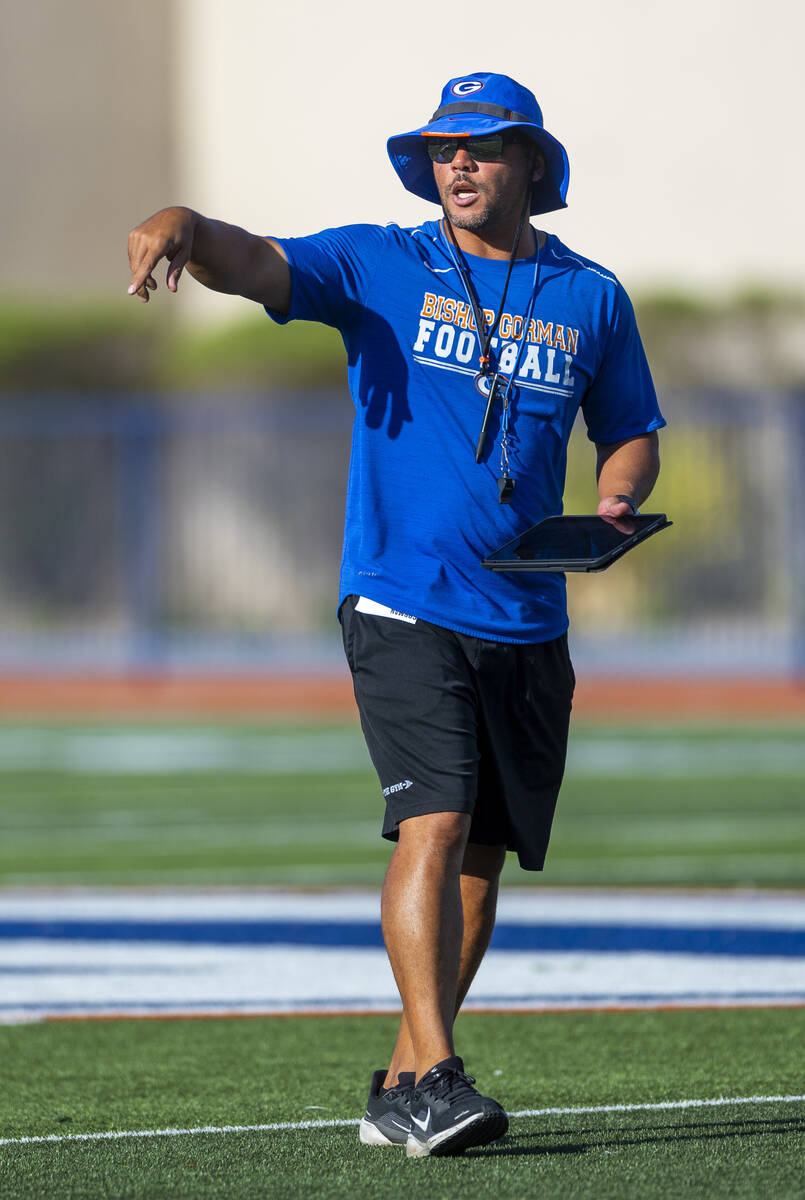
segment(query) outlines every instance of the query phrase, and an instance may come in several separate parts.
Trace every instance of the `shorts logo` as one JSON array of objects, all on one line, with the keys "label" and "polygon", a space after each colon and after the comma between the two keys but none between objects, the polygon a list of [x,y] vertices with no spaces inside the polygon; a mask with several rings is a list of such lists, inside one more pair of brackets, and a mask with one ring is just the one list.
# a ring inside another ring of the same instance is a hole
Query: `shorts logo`
[{"label": "shorts logo", "polygon": [[482,89],[484,85],[482,81],[470,79],[468,80],[462,80],[453,85],[450,92],[459,97],[464,97],[472,94]]},{"label": "shorts logo", "polygon": [[407,779],[384,788],[383,789],[383,795],[387,797],[398,792],[409,789],[413,785],[413,781]]}]

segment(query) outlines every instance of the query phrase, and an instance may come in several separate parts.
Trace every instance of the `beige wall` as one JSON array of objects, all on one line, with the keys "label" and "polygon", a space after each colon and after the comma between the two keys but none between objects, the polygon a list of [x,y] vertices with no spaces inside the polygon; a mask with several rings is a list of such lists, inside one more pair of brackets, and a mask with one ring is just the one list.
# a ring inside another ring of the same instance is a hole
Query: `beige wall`
[{"label": "beige wall", "polygon": [[[274,0],[142,0],[136,5],[97,0],[0,0],[3,34],[0,44],[1,146],[4,180],[0,237],[5,293],[118,294],[125,271],[125,237],[129,226],[164,204],[181,201],[258,231],[297,234],[352,220],[417,222],[438,212],[402,190],[385,156],[386,136],[413,127],[431,114],[447,76],[474,69],[504,70],[532,86],[544,108],[547,127],[565,142],[571,158],[570,208],[543,221],[570,245],[615,269],[631,288],[666,281],[713,290],[756,279],[800,285],[805,273],[805,243],[800,230],[805,168],[798,137],[805,96],[799,60],[805,27],[805,9],[791,0],[676,0],[675,4],[628,0],[512,1],[502,8],[481,0],[438,6],[425,0],[384,7],[373,0],[314,0],[296,5]],[[189,280],[176,310],[237,316],[245,302],[205,297]]]},{"label": "beige wall", "polygon": [[174,187],[174,114],[172,73],[175,69],[172,0],[140,0],[134,5],[105,0],[0,0],[0,158],[3,174],[0,231],[4,300],[19,294],[46,294],[61,298],[83,294],[104,297],[119,290],[125,296],[125,241],[128,228],[156,203],[171,198]]},{"label": "beige wall", "polygon": [[635,0],[512,0],[504,7],[480,0],[440,5],[420,0],[385,6],[373,0],[315,1],[296,6],[259,0],[179,0],[188,46],[180,94],[186,191],[191,202],[258,230],[294,234],[353,220],[417,222],[438,211],[403,192],[386,158],[385,138],[420,124],[436,108],[442,83],[453,74],[482,69],[504,71],[530,84],[542,104],[548,128],[565,142],[571,159],[570,208],[543,221],[573,247],[614,268],[629,286],[671,281],[716,290],[755,277],[800,285],[805,273],[805,242],[800,231],[805,166],[798,145],[805,90],[800,62],[805,7],[787,0],[675,0],[674,4]]}]

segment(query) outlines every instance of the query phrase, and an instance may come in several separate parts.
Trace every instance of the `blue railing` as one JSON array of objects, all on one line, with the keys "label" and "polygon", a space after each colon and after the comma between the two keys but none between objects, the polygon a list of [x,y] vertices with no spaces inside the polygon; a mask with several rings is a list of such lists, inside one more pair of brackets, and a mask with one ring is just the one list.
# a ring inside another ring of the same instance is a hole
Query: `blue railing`
[{"label": "blue railing", "polygon": [[[248,394],[213,395],[5,396],[0,403],[0,498],[5,516],[0,529],[0,670],[62,666],[216,666],[240,669],[339,663],[334,615],[352,411],[345,391],[266,397]],[[593,668],[658,669],[805,671],[805,537],[801,525],[802,464],[805,459],[805,403],[789,393],[718,392],[672,392],[661,398],[670,426],[662,435],[664,471],[650,507],[669,511],[675,528],[602,577],[573,581],[570,600],[577,651]],[[588,511],[594,499],[591,453],[578,430],[570,459],[567,511]]]}]

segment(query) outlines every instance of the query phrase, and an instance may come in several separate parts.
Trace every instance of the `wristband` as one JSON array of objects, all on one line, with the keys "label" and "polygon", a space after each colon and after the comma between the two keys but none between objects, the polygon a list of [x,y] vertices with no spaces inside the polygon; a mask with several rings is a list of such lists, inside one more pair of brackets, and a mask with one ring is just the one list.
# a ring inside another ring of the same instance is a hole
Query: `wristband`
[{"label": "wristband", "polygon": [[613,498],[619,501],[624,502],[629,504],[632,510],[632,515],[639,515],[639,508],[633,497],[623,494],[615,494]]}]

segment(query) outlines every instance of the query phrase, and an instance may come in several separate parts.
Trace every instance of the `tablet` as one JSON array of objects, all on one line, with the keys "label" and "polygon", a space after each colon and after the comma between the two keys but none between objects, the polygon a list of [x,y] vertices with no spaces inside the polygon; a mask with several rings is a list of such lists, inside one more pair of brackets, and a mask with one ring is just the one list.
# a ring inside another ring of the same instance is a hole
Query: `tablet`
[{"label": "tablet", "polygon": [[509,541],[481,561],[484,568],[500,571],[545,571],[594,572],[603,570],[652,535],[672,525],[665,514],[636,514],[627,518],[634,527],[634,533],[624,534],[598,515],[556,516],[545,519]]}]

